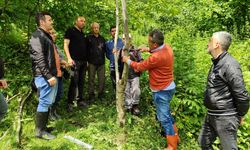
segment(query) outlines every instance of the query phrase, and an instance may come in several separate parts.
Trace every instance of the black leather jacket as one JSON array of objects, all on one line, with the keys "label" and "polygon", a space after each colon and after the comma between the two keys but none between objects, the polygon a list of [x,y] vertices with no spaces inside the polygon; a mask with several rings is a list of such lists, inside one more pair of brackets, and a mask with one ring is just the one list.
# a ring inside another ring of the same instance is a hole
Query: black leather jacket
[{"label": "black leather jacket", "polygon": [[57,74],[56,67],[53,44],[51,36],[46,32],[40,28],[38,28],[32,35],[30,41],[30,47],[29,52],[30,50],[30,56],[32,60],[32,68],[34,77],[41,75],[47,79],[47,80],[51,78]]},{"label": "black leather jacket", "polygon": [[207,87],[206,87],[204,103],[208,110],[208,114],[213,115],[232,115],[237,114],[240,116],[244,116],[248,112],[249,106],[249,96],[247,90],[246,90],[240,65],[230,54],[225,51],[220,55],[217,59],[213,60],[213,64],[209,72],[207,82]]}]

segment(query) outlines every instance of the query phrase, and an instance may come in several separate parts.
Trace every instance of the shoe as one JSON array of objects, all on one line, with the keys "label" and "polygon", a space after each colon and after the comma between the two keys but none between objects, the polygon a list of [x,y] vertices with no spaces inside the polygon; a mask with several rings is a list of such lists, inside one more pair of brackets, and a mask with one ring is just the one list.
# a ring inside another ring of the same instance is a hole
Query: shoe
[{"label": "shoe", "polygon": [[51,140],[55,138],[55,136],[51,134],[47,131],[45,130],[49,128],[47,128],[48,118],[48,114],[49,116],[48,112],[37,112],[36,117],[36,127],[35,131],[36,129],[35,133],[36,131],[35,135],[38,139],[39,138],[47,140]]},{"label": "shoe", "polygon": [[132,111],[132,109],[130,108],[125,108],[125,109],[127,113],[131,113]]},{"label": "shoe", "polygon": [[55,136],[52,134],[44,130],[40,131],[37,131],[36,137],[39,138],[47,140],[50,140],[55,139]]},{"label": "shoe", "polygon": [[90,104],[94,103],[95,99],[94,96],[89,96],[88,101],[89,106]]},{"label": "shoe", "polygon": [[140,113],[140,109],[139,111],[138,105],[133,105],[132,110],[132,114],[138,116]]},{"label": "shoe", "polygon": [[54,114],[56,116],[57,120],[60,119],[61,119],[61,117],[57,112],[55,109]]},{"label": "shoe", "polygon": [[73,105],[72,104],[68,104],[67,107],[67,111],[69,112],[73,112]]},{"label": "shoe", "polygon": [[88,108],[88,104],[83,101],[81,101],[77,103],[77,107],[80,108],[84,108],[82,109]]},{"label": "shoe", "polygon": [[102,93],[99,93],[98,96],[98,100],[102,101],[105,97],[106,96]]},{"label": "shoe", "polygon": [[55,115],[55,111],[52,106],[50,109],[49,107],[49,119],[53,121],[56,121],[57,119],[57,117]]}]

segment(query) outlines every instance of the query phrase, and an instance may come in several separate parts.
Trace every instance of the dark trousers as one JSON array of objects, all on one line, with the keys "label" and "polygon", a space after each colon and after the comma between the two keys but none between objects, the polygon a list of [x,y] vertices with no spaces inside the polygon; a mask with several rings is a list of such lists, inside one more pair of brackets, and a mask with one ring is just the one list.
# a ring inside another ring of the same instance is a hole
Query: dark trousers
[{"label": "dark trousers", "polygon": [[0,93],[0,122],[4,116],[7,112],[8,107],[4,97],[2,93]]},{"label": "dark trousers", "polygon": [[217,135],[219,137],[222,149],[225,150],[237,150],[237,133],[238,127],[240,123],[240,119],[237,115],[223,116],[206,115],[198,140],[200,146],[202,150],[213,150],[212,144],[216,139]]},{"label": "dark trousers", "polygon": [[88,66],[88,77],[89,81],[88,79],[89,96],[92,97],[94,96],[94,90],[95,76],[97,73],[98,81],[98,95],[102,95],[104,91],[105,79],[105,66],[104,64],[99,66],[98,65],[90,64]]},{"label": "dark trousers", "polygon": [[[116,78],[115,69],[113,68],[114,69],[110,69],[110,76],[114,90],[116,90]],[[120,68],[118,69],[119,73],[119,79],[123,78],[122,77],[122,73],[123,69],[122,71],[123,68]]]},{"label": "dark trousers", "polygon": [[87,68],[87,62],[85,61],[74,61],[75,63],[75,65],[71,67],[71,79],[68,94],[68,104],[73,104],[73,100],[75,100],[76,96],[76,91],[78,88],[77,102],[83,101],[83,90],[85,81],[85,77]]},{"label": "dark trousers", "polygon": [[54,104],[52,105],[56,107],[61,99],[63,95],[63,83],[62,79],[63,81],[62,77],[58,77],[58,81],[57,79],[58,83],[58,86],[57,93]]}]

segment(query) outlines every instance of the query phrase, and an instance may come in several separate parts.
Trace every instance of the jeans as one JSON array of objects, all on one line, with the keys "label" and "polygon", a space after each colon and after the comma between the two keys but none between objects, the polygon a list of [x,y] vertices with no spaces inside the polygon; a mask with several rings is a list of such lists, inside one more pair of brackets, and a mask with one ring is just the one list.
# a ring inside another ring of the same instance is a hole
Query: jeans
[{"label": "jeans", "polygon": [[126,109],[130,109],[135,105],[139,104],[140,96],[141,92],[140,90],[139,77],[136,77],[132,79],[128,79],[127,82],[125,92],[125,107]]},{"label": "jeans", "polygon": [[212,144],[216,139],[217,135],[219,137],[221,144],[223,150],[237,150],[237,131],[240,123],[240,119],[237,115],[225,116],[221,116],[209,115],[207,114],[204,121],[198,140],[200,146],[202,150],[213,150]]},{"label": "jeans", "polygon": [[91,64],[89,64],[88,69],[88,84],[89,92],[89,96],[92,97],[94,96],[94,90],[95,76],[97,72],[98,82],[98,94],[101,95],[104,93],[105,77],[105,66],[104,64],[99,66]]},{"label": "jeans", "polygon": [[173,128],[174,120],[170,112],[170,101],[171,101],[173,96],[175,92],[175,89],[171,89],[173,90],[162,90],[157,92],[153,92],[153,95],[154,103],[156,107],[157,118],[160,122],[165,132],[166,136],[169,135],[175,135],[174,129]]},{"label": "jeans", "polygon": [[48,112],[48,109],[55,101],[58,85],[58,81],[54,86],[50,86],[47,80],[42,76],[39,76],[35,77],[35,84],[39,92],[39,102],[37,110],[37,112]]},{"label": "jeans", "polygon": [[73,104],[73,100],[75,100],[76,95],[76,91],[78,88],[78,94],[77,98],[78,102],[82,101],[83,99],[83,90],[85,81],[85,77],[87,68],[87,62],[85,61],[78,61],[74,60],[75,64],[73,68],[72,66],[71,69],[73,73],[71,75],[71,79],[68,94],[68,104]]},{"label": "jeans", "polygon": [[4,97],[2,93],[0,93],[0,122],[2,120],[4,116],[7,112],[8,107]]}]

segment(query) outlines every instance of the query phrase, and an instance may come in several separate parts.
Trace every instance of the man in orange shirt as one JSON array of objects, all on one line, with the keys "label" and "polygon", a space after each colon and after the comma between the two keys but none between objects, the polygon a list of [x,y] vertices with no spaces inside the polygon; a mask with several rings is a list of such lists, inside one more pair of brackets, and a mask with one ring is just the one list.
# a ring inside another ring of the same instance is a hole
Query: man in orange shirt
[{"label": "man in orange shirt", "polygon": [[172,116],[170,112],[170,102],[175,92],[175,87],[173,71],[174,57],[172,49],[168,44],[164,44],[164,36],[161,31],[156,29],[150,32],[148,39],[149,48],[143,48],[140,50],[144,52],[147,51],[151,53],[148,59],[143,60],[145,61],[139,62],[131,61],[128,57],[124,56],[122,61],[126,63],[131,67],[140,72],[147,70],[149,71],[150,88],[151,88],[153,95],[154,103],[156,107],[157,117],[161,124],[164,129],[167,140],[168,146],[165,150],[177,150],[177,145],[178,137],[176,125]]}]

